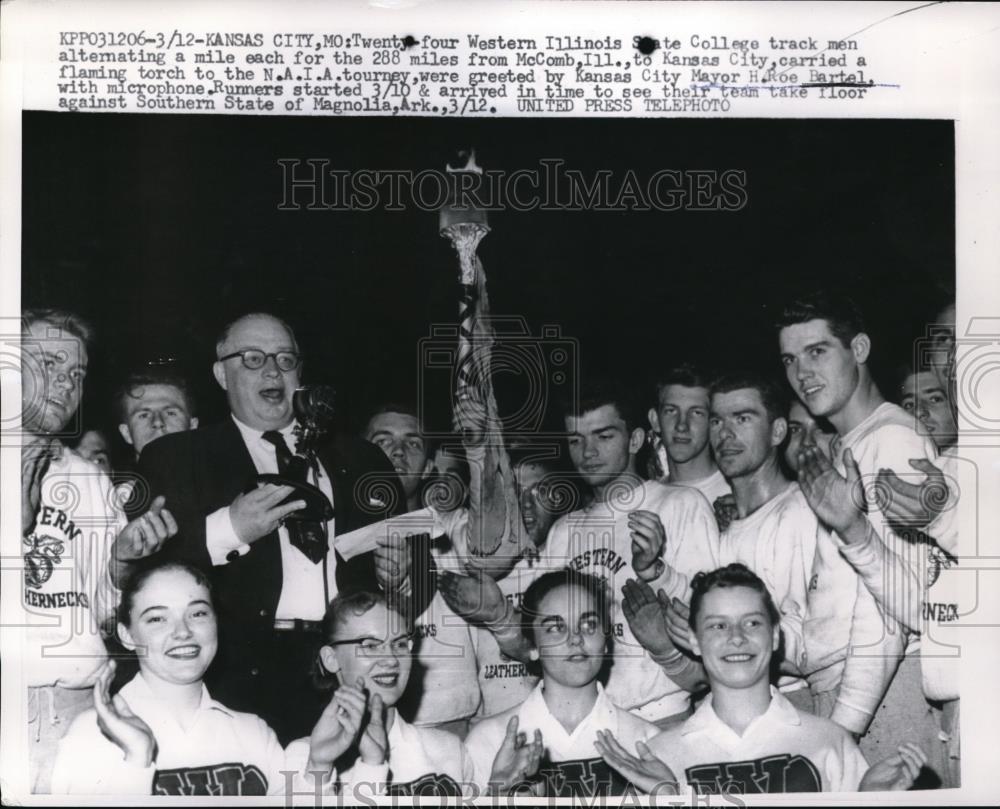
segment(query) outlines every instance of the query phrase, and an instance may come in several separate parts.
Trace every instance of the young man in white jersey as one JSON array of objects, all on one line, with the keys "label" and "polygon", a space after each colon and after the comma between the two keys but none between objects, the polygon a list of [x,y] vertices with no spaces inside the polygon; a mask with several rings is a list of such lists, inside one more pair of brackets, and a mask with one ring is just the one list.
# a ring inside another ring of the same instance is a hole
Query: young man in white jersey
[{"label": "young man in white jersey", "polygon": [[907,629],[921,635],[921,670],[924,695],[941,730],[937,742],[929,747],[929,766],[947,788],[960,786],[959,679],[957,650],[959,638],[950,634],[955,623],[975,606],[968,600],[975,597],[974,572],[959,568],[957,499],[950,496],[947,479],[956,479],[955,422],[953,405],[937,374],[926,370],[907,373],[901,388],[903,407],[918,419],[917,430],[925,426],[941,452],[935,467],[924,459],[914,459],[912,466],[928,473],[927,481],[920,488],[907,483],[895,475],[881,479],[892,488],[889,515],[894,524],[924,523],[929,513],[937,514],[918,539],[926,553],[926,562],[915,570],[878,540],[860,507],[864,501],[864,489],[854,488],[861,475],[852,457],[846,460],[846,480],[837,475],[824,456],[808,453],[799,456],[804,467],[803,490],[823,521],[838,525],[837,531],[847,544],[842,555],[854,566],[884,609]]},{"label": "young man in white jersey", "polygon": [[22,429],[25,434],[22,455],[22,539],[24,627],[21,666],[28,688],[29,729],[29,774],[32,792],[47,794],[57,742],[74,717],[94,704],[92,686],[108,654],[100,631],[113,623],[119,595],[118,587],[135,561],[151,554],[178,529],[161,496],[154,499],[146,512],[129,524],[112,493],[111,481],[104,472],[63,445],[59,438],[72,432],[70,424],[81,402],[92,335],[89,325],[75,314],[53,309],[36,309],[23,312],[22,353]]},{"label": "young man in white jersey", "polygon": [[[606,579],[612,596],[613,656],[606,688],[612,701],[650,721],[666,722],[689,711],[687,692],[673,682],[638,642],[619,613],[620,592],[626,580],[639,578],[686,602],[689,582],[694,573],[713,567],[717,533],[714,516],[704,496],[690,488],[640,480],[635,471],[635,457],[644,441],[644,430],[621,385],[599,382],[582,387],[580,400],[564,409],[570,458],[592,497],[590,504],[560,518],[551,528],[538,573],[565,566]],[[502,651],[509,656],[526,662],[531,652],[520,629],[520,616],[489,583],[482,590],[482,609],[476,619],[492,630]]]},{"label": "young man in white jersey", "polygon": [[[737,515],[720,534],[719,563],[742,562],[762,578],[775,599],[781,614],[787,669],[797,672],[802,650],[802,626],[806,612],[807,592],[817,541],[816,523],[796,486],[785,477],[780,467],[778,450],[788,434],[784,403],[776,386],[764,377],[746,374],[719,378],[712,384],[709,423],[710,444],[721,470],[733,491]],[[782,689],[801,698],[800,707],[812,707],[805,681],[796,675],[782,677]]]},{"label": "young man in white jersey", "polygon": [[[879,470],[891,469],[898,475],[913,475],[910,459],[921,458],[933,461],[936,456],[934,444],[914,431],[911,417],[901,408],[886,401],[873,378],[868,363],[873,347],[858,306],[847,296],[822,291],[795,300],[785,307],[776,324],[782,362],[792,389],[814,416],[826,418],[838,433],[833,459],[839,471],[843,472],[842,451],[850,448],[864,478],[874,481]],[[885,638],[894,640],[895,653],[887,641],[878,652],[884,663],[883,679],[888,693],[863,741],[862,748],[869,757],[879,758],[905,738],[930,738],[937,733],[922,696],[917,647],[893,619],[885,617]],[[884,511],[873,508],[868,515],[877,536],[914,571],[922,564],[923,550],[894,531]],[[873,652],[855,646],[855,655]]]},{"label": "young man in white jersey", "polygon": [[691,366],[680,366],[669,371],[661,377],[656,386],[656,406],[649,409],[648,418],[652,432],[658,436],[665,451],[667,468],[661,482],[687,486],[698,489],[711,504],[731,492],[730,487],[714,460],[709,442],[708,416],[709,412],[709,381],[701,371]]},{"label": "young man in white jersey", "polygon": [[[751,375],[723,377],[712,386],[711,441],[721,468],[733,486],[738,515],[721,534],[719,556],[722,563],[741,562],[763,579],[778,602],[783,639],[780,688],[797,707],[833,720],[857,735],[864,733],[881,698],[879,659],[849,655],[850,645],[878,644],[883,636],[881,616],[871,594],[839,552],[839,541],[821,526],[798,486],[782,474],[777,453],[787,433],[782,397],[771,380]],[[664,632],[674,645],[687,648],[687,613],[673,604],[658,615],[648,592],[633,584],[636,635],[656,655],[663,655]],[[679,665],[675,667],[689,683],[704,679]]]}]

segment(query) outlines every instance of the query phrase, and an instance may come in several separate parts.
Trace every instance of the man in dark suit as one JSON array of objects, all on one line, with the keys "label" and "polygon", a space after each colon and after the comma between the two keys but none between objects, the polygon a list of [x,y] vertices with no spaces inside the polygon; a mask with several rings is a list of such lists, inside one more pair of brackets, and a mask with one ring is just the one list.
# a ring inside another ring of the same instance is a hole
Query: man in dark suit
[{"label": "man in dark suit", "polygon": [[232,416],[220,424],[165,436],[144,448],[137,471],[150,490],[167,496],[180,531],[163,551],[212,570],[220,622],[220,652],[207,678],[212,695],[231,708],[260,714],[275,730],[283,743],[311,732],[325,701],[310,685],[309,676],[321,639],[320,624],[329,600],[342,590],[364,586],[406,590],[411,558],[404,540],[387,540],[374,551],[346,563],[336,551],[336,536],[399,512],[405,500],[397,477],[379,448],[358,439],[335,440],[319,448],[320,474],[309,479],[332,500],[336,516],[328,523],[329,549],[320,559],[290,533],[284,519],[305,505],[301,499],[284,502],[294,490],[288,486],[254,484],[258,473],[278,473],[296,447],[292,394],[299,385],[301,359],[294,334],[282,320],[260,312],[236,319],[225,328],[216,346],[215,378],[226,393]]}]

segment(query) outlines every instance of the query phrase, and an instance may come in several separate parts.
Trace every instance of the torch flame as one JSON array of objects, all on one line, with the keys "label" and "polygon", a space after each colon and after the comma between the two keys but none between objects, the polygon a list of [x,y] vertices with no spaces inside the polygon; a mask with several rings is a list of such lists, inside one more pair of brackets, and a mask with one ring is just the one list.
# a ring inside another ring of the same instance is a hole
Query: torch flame
[{"label": "torch flame", "polygon": [[451,173],[460,172],[470,172],[478,174],[482,174],[482,168],[476,164],[475,157],[475,151],[473,147],[467,154],[464,150],[459,152],[459,157],[468,154],[465,165],[459,168],[454,168],[448,163],[446,167],[446,171]]}]

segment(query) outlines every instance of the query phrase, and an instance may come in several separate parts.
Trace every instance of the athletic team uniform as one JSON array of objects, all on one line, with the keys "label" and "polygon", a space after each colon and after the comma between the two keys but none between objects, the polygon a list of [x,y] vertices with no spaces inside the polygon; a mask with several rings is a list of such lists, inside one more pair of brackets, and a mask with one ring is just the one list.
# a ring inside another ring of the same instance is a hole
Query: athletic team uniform
[{"label": "athletic team uniform", "polygon": [[869,766],[860,750],[847,731],[834,722],[797,710],[776,688],[771,688],[772,699],[767,711],[753,721],[741,736],[719,719],[712,707],[712,696],[708,696],[690,718],[658,735],[648,743],[651,751],[668,765],[676,777],[683,793],[689,787],[697,794],[744,794],[810,792],[855,792]]},{"label": "athletic team uniform", "polygon": [[668,596],[689,602],[689,582],[696,572],[715,569],[718,534],[715,518],[705,498],[698,492],[686,487],[665,485],[654,481],[646,481],[630,489],[613,492],[609,502],[597,502],[560,518],[551,528],[543,555],[550,569],[565,566],[606,579],[611,600],[613,658],[607,686],[609,696],[616,704],[652,721],[684,712],[688,706],[688,694],[673,682],[636,639],[620,611],[621,589],[627,579],[637,577],[632,565],[631,537],[627,519],[630,511],[649,510],[658,515],[665,529],[666,541],[662,556],[666,566],[660,577],[649,583],[655,591],[662,587]]},{"label": "athletic team uniform", "polygon": [[28,689],[29,733],[29,764],[32,792],[49,792],[49,779],[59,737],[73,719],[93,704],[92,686],[107,654],[100,627],[114,617],[120,593],[111,581],[108,564],[113,543],[126,520],[107,474],[66,447],[58,458],[53,458],[42,480],[39,511],[31,534],[22,540],[24,627],[20,666]]},{"label": "athletic team uniform", "polygon": [[27,646],[21,662],[28,686],[57,685],[66,688],[89,688],[94,682],[96,673],[108,656],[100,632],[101,625],[114,615],[120,593],[112,583],[108,569],[112,544],[126,521],[107,474],[65,447],[60,457],[52,461],[42,481],[40,507],[32,534],[22,540],[24,571],[23,601],[30,623],[25,632]]},{"label": "athletic team uniform", "polygon": [[[843,546],[842,554],[856,570],[875,599],[908,630],[920,634],[920,669],[924,697],[935,704],[930,707],[940,726],[939,740],[927,750],[931,765],[942,778],[944,787],[960,786],[959,681],[958,640],[949,631],[960,616],[973,610],[977,590],[975,572],[959,568],[958,508],[954,493],[950,497],[943,510],[924,532],[938,544],[922,543],[919,547],[923,560],[916,570],[871,535],[864,543]],[[936,464],[950,480],[957,480],[957,458],[953,447],[939,457]]]},{"label": "athletic team uniform", "polygon": [[[359,796],[386,795],[411,796],[456,796],[469,794],[474,780],[473,765],[465,746],[454,733],[429,727],[420,727],[406,723],[395,710],[392,725],[387,732],[388,748],[387,761],[381,765],[368,765],[358,758],[352,766],[334,776],[336,794],[357,801]],[[302,770],[308,758],[308,739],[298,739],[289,744],[287,755],[290,769]]]},{"label": "athletic team uniform", "polygon": [[[230,710],[212,698],[203,684],[200,705],[192,725],[185,731],[177,721],[172,709],[153,694],[140,673],[119,691],[130,709],[153,730],[157,748],[156,759],[148,768],[125,762],[122,750],[103,735],[98,726],[96,710],[90,709],[78,717],[60,743],[53,776],[53,792],[74,794],[147,795],[253,796],[285,794],[287,780],[281,771],[299,769],[289,763],[274,731],[259,716]],[[310,794],[315,791],[312,776],[300,774],[293,777],[294,791]],[[308,757],[308,745],[302,766]]]},{"label": "athletic team uniform", "polygon": [[[797,668],[806,676],[813,699],[813,711],[816,715],[830,719],[853,733],[862,734],[867,729],[884,695],[888,667],[890,676],[898,650],[898,636],[885,633],[882,613],[867,587],[841,553],[843,545],[840,539],[821,524],[800,493],[797,518],[807,530],[817,532],[816,550],[810,577],[800,659],[796,661]],[[886,649],[882,658],[879,649]]]},{"label": "athletic team uniform", "polygon": [[[738,561],[748,566],[765,582],[781,614],[785,656],[805,677],[811,693],[813,711],[856,733],[864,732],[883,695],[879,687],[882,665],[877,659],[849,654],[850,643],[875,647],[882,642],[882,619],[874,600],[839,551],[839,542],[819,522],[796,483],[790,482],[785,489],[744,519],[734,519],[720,536],[720,565]],[[786,694],[794,692],[802,680],[788,675],[781,677],[781,688]]]},{"label": "athletic team uniform", "polygon": [[[919,655],[919,640],[915,634],[909,635],[889,616],[885,616],[886,637],[894,642],[896,660],[890,653],[888,643],[883,645],[885,695],[861,744],[866,755],[875,761],[893,753],[903,741],[919,741],[927,750],[936,743],[940,728],[923,699]],[[937,455],[933,442],[913,430],[913,418],[897,405],[885,402],[839,440],[840,446],[834,453],[837,470],[844,475],[841,449],[850,448],[864,480],[872,480],[880,468],[892,469],[906,481],[914,472],[908,460],[922,457],[934,462]],[[878,536],[912,571],[912,576],[919,577],[924,555],[920,545],[897,535],[888,525],[882,512],[873,506],[867,515]]]},{"label": "athletic team uniform", "polygon": [[608,731],[629,751],[635,754],[637,741],[646,741],[660,732],[656,726],[615,705],[599,683],[597,699],[591,711],[570,734],[551,713],[544,699],[544,683],[539,683],[523,703],[481,721],[472,728],[466,742],[474,766],[476,783],[481,791],[485,791],[491,772],[494,758],[504,739],[508,722],[512,716],[518,716],[518,733],[524,732],[530,742],[536,729],[541,731],[544,751],[538,774],[534,780],[545,780],[545,797],[586,797],[623,795],[627,784],[620,774],[606,764],[594,746],[597,730]]}]

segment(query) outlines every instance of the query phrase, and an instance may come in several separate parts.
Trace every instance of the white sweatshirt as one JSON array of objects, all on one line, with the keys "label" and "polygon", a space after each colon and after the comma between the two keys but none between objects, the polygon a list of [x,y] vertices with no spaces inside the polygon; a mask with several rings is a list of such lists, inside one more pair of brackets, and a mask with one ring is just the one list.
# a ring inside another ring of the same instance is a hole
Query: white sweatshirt
[{"label": "white sweatshirt", "polygon": [[743,519],[734,519],[719,536],[719,566],[739,562],[750,568],[764,581],[780,613],[786,658],[797,663],[801,657],[803,628],[807,607],[807,593],[817,541],[817,523],[797,484],[790,481],[781,492]]},{"label": "white sweatshirt", "polygon": [[[920,435],[913,429],[913,417],[895,404],[884,402],[840,439],[835,461],[838,471],[844,475],[842,451],[850,448],[864,481],[870,485],[881,468],[891,469],[908,482],[918,482],[914,476],[923,479],[909,464],[910,459],[924,458],[933,462],[937,456],[936,448],[928,438]],[[874,530],[887,549],[893,553],[908,570],[906,577],[891,585],[891,589],[906,588],[905,581],[919,581],[926,558],[925,549],[895,533],[888,523],[885,514],[878,508],[870,507],[868,516]],[[900,657],[903,653],[916,654],[919,648],[918,635],[906,631],[883,605],[886,636],[897,639]],[[895,669],[890,664],[892,658],[885,654],[886,688]],[[881,647],[886,654],[890,649],[887,643]],[[919,593],[921,589],[918,585],[912,592]]]},{"label": "white sweatshirt", "polygon": [[21,661],[27,686],[57,685],[68,688],[90,687],[107,654],[99,627],[114,614],[120,594],[111,581],[108,567],[112,545],[126,520],[106,472],[65,448],[60,457],[52,461],[42,481],[40,507],[32,534],[21,541],[24,572],[22,601],[26,613],[25,648]]},{"label": "white sweatshirt", "polygon": [[[482,700],[480,716],[492,716],[522,703],[534,689],[540,678],[526,664],[508,657],[502,653],[492,633],[484,627],[479,627],[474,636],[478,665],[478,677]],[[513,608],[519,609],[524,591],[538,576],[542,562],[540,553],[532,547],[517,563],[511,572],[497,582],[499,588]]]},{"label": "white sweatshirt", "polygon": [[722,473],[717,469],[710,475],[695,481],[685,482],[671,481],[666,478],[662,479],[661,483],[685,486],[696,489],[704,495],[710,505],[714,505],[716,499],[731,493],[731,487]]},{"label": "white sweatshirt", "polygon": [[476,782],[482,792],[486,790],[495,757],[504,739],[508,722],[512,716],[518,716],[518,729],[530,742],[536,729],[541,731],[544,751],[538,777],[546,782],[545,797],[585,797],[622,795],[627,782],[604,762],[594,746],[597,730],[608,731],[631,753],[636,754],[636,742],[648,740],[660,732],[656,726],[615,705],[598,683],[598,695],[592,710],[570,734],[552,714],[544,699],[544,683],[539,683],[524,702],[496,715],[484,719],[474,726],[465,742],[474,764]]},{"label": "white sweatshirt", "polygon": [[595,503],[560,518],[552,527],[543,554],[542,568],[555,569],[566,566],[607,580],[611,605],[613,660],[607,686],[609,697],[617,704],[651,721],[682,712],[688,707],[688,694],[670,679],[636,639],[620,611],[621,590],[627,578],[637,578],[632,565],[631,537],[628,522],[629,512],[646,509],[657,514],[664,526],[666,538],[663,557],[666,566],[660,578],[649,583],[655,590],[662,587],[669,596],[688,602],[691,577],[697,572],[717,568],[718,533],[714,513],[700,492],[683,486],[668,486],[651,480],[629,490],[621,489],[606,502]]},{"label": "white sweatshirt", "polygon": [[[368,765],[359,759],[340,773],[334,775],[337,794],[346,801],[362,802],[376,795],[422,796],[426,797],[468,795],[474,791],[474,769],[466,747],[458,737],[449,732],[432,728],[414,726],[404,721],[396,711],[387,735],[388,747],[387,761],[381,765]],[[308,738],[294,740],[288,747],[289,768],[301,769],[308,756]]]},{"label": "white sweatshirt", "polygon": [[[960,616],[973,610],[977,589],[974,571],[960,569],[958,557],[958,510],[954,491],[950,493],[945,508],[924,532],[941,546],[921,544],[911,548],[923,561],[915,567],[870,534],[865,542],[842,546],[841,553],[859,574],[877,601],[908,630],[921,635],[920,648],[923,689],[926,698],[938,701],[959,699],[958,638],[954,630]],[[950,450],[942,454],[935,463],[951,482],[957,480],[957,456]]]},{"label": "white sweatshirt", "polygon": [[[149,726],[155,738],[157,748],[156,759],[148,768],[125,762],[122,750],[104,736],[98,726],[96,710],[91,709],[78,716],[60,742],[53,773],[52,788],[56,794],[249,796],[285,794],[289,781],[296,792],[314,794],[314,780],[287,763],[284,751],[272,729],[259,716],[230,710],[213,699],[203,684],[201,702],[194,721],[186,731],[179,725],[172,709],[157,698],[140,673],[119,692],[133,712]],[[328,783],[321,791],[330,794]],[[287,777],[282,771],[293,771]]]},{"label": "white sweatshirt", "polygon": [[[436,671],[436,695],[424,695],[416,723],[420,723],[423,716],[444,716],[453,711],[453,718],[468,716],[469,706],[480,716],[491,715],[521,702],[530,692],[538,680],[525,664],[503,655],[492,633],[484,627],[470,626],[444,606],[440,611],[444,618],[436,623],[439,628],[443,625],[454,637],[462,627],[470,633],[471,653],[461,661],[431,658],[434,648],[429,646],[427,655],[421,647],[419,662],[428,669],[429,675]],[[451,542],[450,552],[435,555],[438,566],[453,572],[465,574],[464,562],[468,557],[468,509],[463,508],[437,515],[435,532],[441,531]],[[513,608],[519,608],[522,593],[537,576],[538,552],[531,548],[506,576],[496,582]],[[450,653],[453,657],[459,644],[452,639]],[[465,641],[464,635],[461,640],[463,650]],[[435,600],[443,601],[439,593]]]},{"label": "white sweatshirt", "polygon": [[[922,478],[909,464],[910,459],[924,458],[933,462],[937,457],[936,448],[927,437],[918,435],[914,429],[912,416],[896,405],[886,402],[877,407],[872,413],[840,439],[840,448],[835,457],[837,469],[841,474],[845,473],[841,451],[850,448],[866,486],[871,484],[880,469],[891,469],[908,482],[916,483],[915,475]],[[886,546],[911,567],[916,575],[923,562],[923,555],[917,546],[896,534],[889,525],[883,512],[873,505],[868,514],[871,524]]]},{"label": "white sweatshirt", "polygon": [[672,770],[683,792],[689,787],[697,794],[758,794],[856,791],[868,767],[860,750],[847,731],[831,721],[799,711],[772,687],[772,700],[766,712],[756,718],[740,736],[715,714],[710,694],[688,720],[656,736],[649,744],[650,750]]}]

